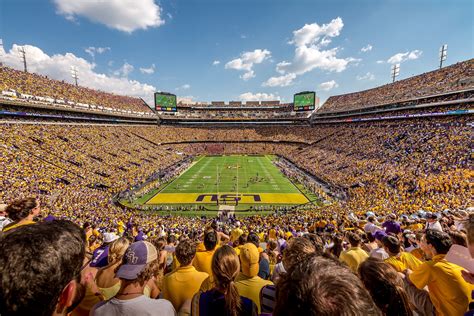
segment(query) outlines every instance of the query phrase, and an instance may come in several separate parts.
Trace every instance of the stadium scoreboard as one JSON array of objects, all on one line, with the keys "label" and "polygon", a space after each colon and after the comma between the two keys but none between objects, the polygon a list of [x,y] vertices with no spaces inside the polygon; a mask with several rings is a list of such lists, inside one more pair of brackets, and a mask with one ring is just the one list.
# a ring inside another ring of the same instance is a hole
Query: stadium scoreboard
[{"label": "stadium scoreboard", "polygon": [[162,92],[155,92],[154,96],[155,106],[155,110],[157,111],[161,111],[176,112],[177,110],[177,100],[176,95],[170,93]]},{"label": "stadium scoreboard", "polygon": [[310,111],[314,110],[315,106],[315,103],[316,95],[314,91],[304,91],[306,92],[302,92],[295,94],[294,95],[294,101],[293,103],[294,107],[294,111]]}]

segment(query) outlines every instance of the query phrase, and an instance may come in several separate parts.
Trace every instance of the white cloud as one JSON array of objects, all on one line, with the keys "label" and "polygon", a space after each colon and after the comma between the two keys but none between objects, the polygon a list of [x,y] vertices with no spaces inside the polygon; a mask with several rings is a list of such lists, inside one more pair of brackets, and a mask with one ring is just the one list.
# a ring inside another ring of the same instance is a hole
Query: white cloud
[{"label": "white cloud", "polygon": [[245,71],[245,73],[239,77],[244,80],[248,80],[256,76],[253,70],[253,65],[262,63],[265,60],[271,58],[271,52],[265,49],[256,49],[252,51],[242,53],[240,57],[230,61],[225,64],[225,69],[233,69],[241,71]]},{"label": "white cloud", "polygon": [[240,38],[242,39],[246,39],[248,37],[246,35],[242,34],[241,34]]},{"label": "white cloud", "polygon": [[371,81],[375,79],[375,78],[374,74],[373,74],[369,72],[365,73],[367,74],[361,76],[359,75],[356,76],[356,79],[360,81],[361,80],[367,80]]},{"label": "white cloud", "polygon": [[274,87],[278,86],[283,87],[291,85],[296,77],[296,74],[292,73],[276,77],[272,77],[270,78],[262,84],[262,86],[267,87]]},{"label": "white cloud", "polygon": [[244,80],[245,81],[246,81],[254,77],[255,77],[255,72],[252,70],[249,71],[240,76],[240,78]]},{"label": "white cloud", "polygon": [[83,50],[87,53],[92,57],[94,58],[96,54],[102,54],[108,51],[110,51],[110,47],[93,47],[91,46]]},{"label": "white cloud", "polygon": [[333,80],[330,81],[321,83],[319,86],[320,89],[326,91],[328,91],[334,88],[337,88],[338,86],[338,84]]},{"label": "white cloud", "polygon": [[256,93],[254,94],[250,92],[247,92],[240,95],[239,98],[242,101],[269,101],[280,100],[280,96],[272,94],[262,93]]},{"label": "white cloud", "polygon": [[113,77],[100,73],[94,71],[96,64],[90,62],[71,53],[57,54],[50,56],[46,54],[38,47],[27,45],[21,46],[14,44],[8,53],[5,53],[2,58],[5,65],[19,70],[23,70],[23,65],[20,58],[19,49],[24,48],[26,52],[28,71],[45,75],[52,79],[61,80],[72,83],[73,82],[70,71],[71,66],[77,67],[80,85],[96,90],[100,90],[118,94],[144,98],[151,105],[153,101],[153,93],[157,90],[154,86],[129,79],[125,77]]},{"label": "white cloud", "polygon": [[220,64],[220,61],[218,60],[214,60],[212,64],[213,65],[215,66]]},{"label": "white cloud", "polygon": [[142,74],[153,74],[155,71],[155,67],[156,67],[154,63],[148,68],[141,68],[143,67],[139,68],[139,69]]},{"label": "white cloud", "polygon": [[68,20],[75,21],[78,16],[85,17],[93,22],[104,24],[110,28],[129,33],[139,29],[146,29],[150,27],[158,27],[165,23],[161,16],[161,9],[159,5],[155,4],[154,0],[86,0],[82,1],[72,0],[53,0],[56,5],[56,9],[57,13],[63,15]]},{"label": "white cloud", "polygon": [[372,50],[373,46],[369,44],[367,44],[367,45],[361,48],[361,52],[367,52]]},{"label": "white cloud", "polygon": [[134,66],[126,62],[125,62],[121,67],[112,73],[116,76],[126,77],[134,70]]},{"label": "white cloud", "polygon": [[386,62],[383,60],[377,60],[376,63],[378,64],[382,64]]},{"label": "white cloud", "polygon": [[387,63],[395,64],[405,62],[403,61],[409,60],[413,60],[417,59],[422,55],[422,51],[418,50],[414,50],[410,52],[400,53],[398,53],[390,57],[387,61]]},{"label": "white cloud", "polygon": [[330,37],[334,37],[339,36],[340,32],[344,25],[342,20],[339,16],[338,18],[334,19],[328,24],[324,24],[320,27],[317,23],[307,24],[300,29],[293,32],[293,39],[289,43],[294,45],[298,47],[312,45],[319,41],[321,36]]},{"label": "white cloud", "polygon": [[315,69],[319,69],[331,72],[341,72],[345,70],[349,63],[357,63],[361,59],[349,58],[338,58],[337,53],[341,50],[337,47],[330,49],[325,49],[331,42],[333,38],[339,36],[344,25],[342,19],[339,17],[334,19],[327,24],[319,25],[316,23],[306,24],[301,28],[293,32],[293,37],[289,44],[295,45],[295,53],[292,61],[283,61],[278,63],[276,67],[276,71],[284,76],[270,78],[263,84],[266,86],[274,86],[280,84],[289,85],[298,76]]},{"label": "white cloud", "polygon": [[175,90],[187,90],[191,88],[192,87],[188,84],[185,84],[179,87],[175,88]]}]

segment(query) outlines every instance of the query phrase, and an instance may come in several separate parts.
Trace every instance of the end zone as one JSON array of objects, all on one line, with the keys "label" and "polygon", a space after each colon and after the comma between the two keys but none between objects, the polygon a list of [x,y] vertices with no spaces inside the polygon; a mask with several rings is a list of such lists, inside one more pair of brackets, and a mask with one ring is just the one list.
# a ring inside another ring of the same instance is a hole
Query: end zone
[{"label": "end zone", "polygon": [[148,205],[167,204],[214,204],[218,201],[233,201],[237,198],[241,204],[303,204],[310,201],[301,193],[238,193],[240,194],[232,193],[209,193],[205,194],[201,193],[158,193],[144,204]]}]

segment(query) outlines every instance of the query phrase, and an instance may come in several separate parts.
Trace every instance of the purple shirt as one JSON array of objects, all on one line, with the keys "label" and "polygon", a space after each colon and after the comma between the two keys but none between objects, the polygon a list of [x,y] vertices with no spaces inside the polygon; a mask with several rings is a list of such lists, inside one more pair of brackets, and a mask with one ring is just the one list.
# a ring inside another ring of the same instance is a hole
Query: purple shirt
[{"label": "purple shirt", "polygon": [[93,253],[93,258],[90,264],[91,267],[95,267],[99,268],[107,266],[108,262],[108,257],[109,245],[105,246],[103,245],[95,250]]}]

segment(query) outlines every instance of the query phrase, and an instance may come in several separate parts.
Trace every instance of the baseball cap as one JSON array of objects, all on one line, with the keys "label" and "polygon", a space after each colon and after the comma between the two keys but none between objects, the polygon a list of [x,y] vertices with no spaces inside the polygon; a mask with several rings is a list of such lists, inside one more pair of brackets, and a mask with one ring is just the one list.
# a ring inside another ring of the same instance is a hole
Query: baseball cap
[{"label": "baseball cap", "polygon": [[388,235],[382,230],[377,230],[374,234],[374,238],[380,241],[386,236]]},{"label": "baseball cap", "polygon": [[118,239],[120,237],[114,233],[104,233],[103,235],[103,239],[104,243],[110,243]]},{"label": "baseball cap", "polygon": [[259,252],[257,248],[253,243],[247,243],[241,247],[239,257],[240,257],[242,272],[245,276],[253,277],[257,275],[259,270]]},{"label": "baseball cap", "polygon": [[424,217],[427,219],[437,219],[437,215],[430,212],[426,212]]},{"label": "baseball cap", "polygon": [[145,241],[138,241],[131,244],[128,248],[123,258],[123,262],[116,274],[116,277],[128,280],[133,280],[137,278],[139,274],[143,271],[147,264],[157,259],[158,255],[155,246],[149,242]]}]

